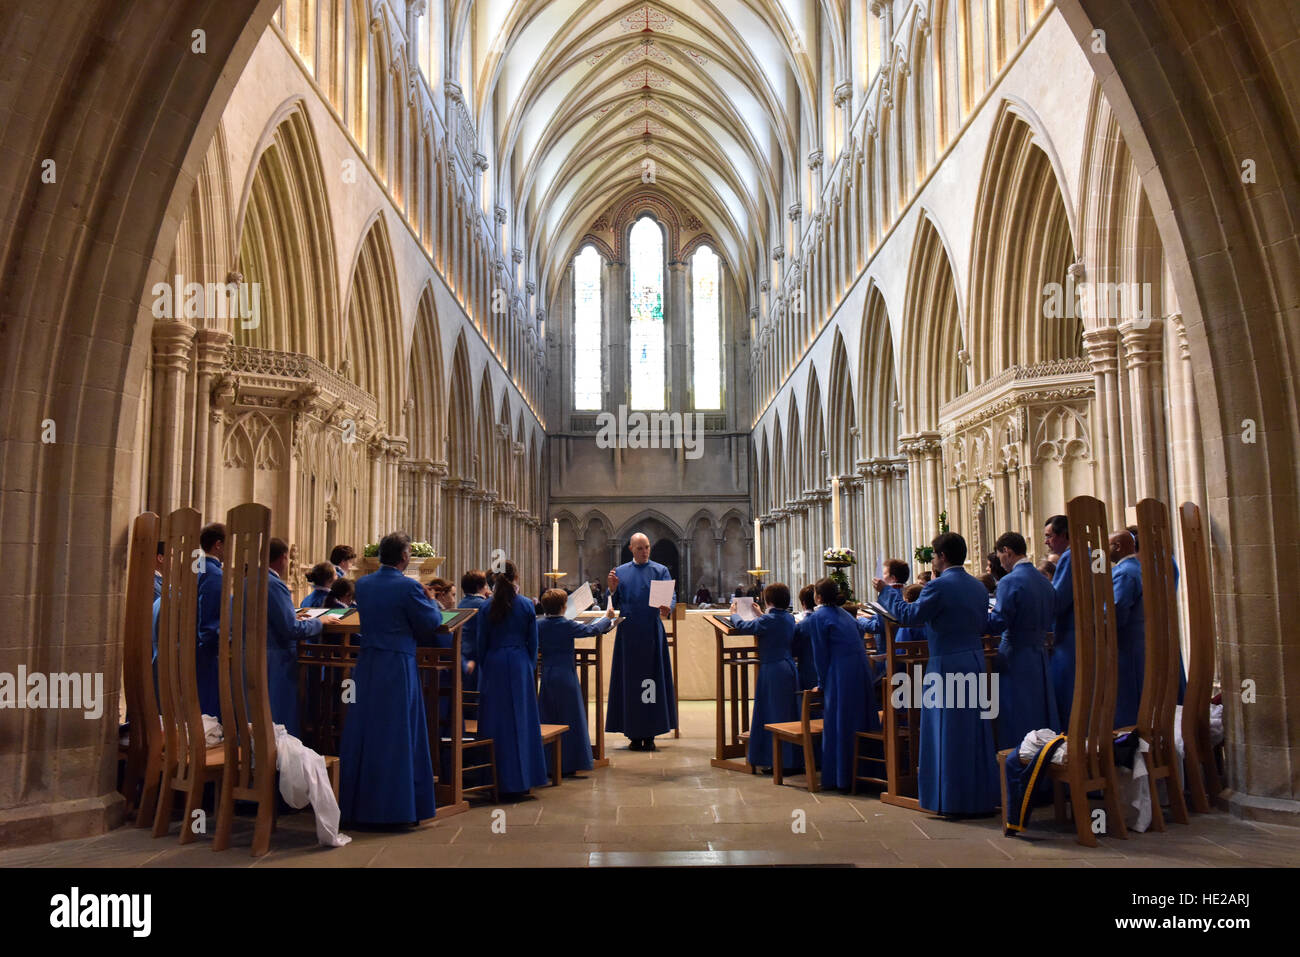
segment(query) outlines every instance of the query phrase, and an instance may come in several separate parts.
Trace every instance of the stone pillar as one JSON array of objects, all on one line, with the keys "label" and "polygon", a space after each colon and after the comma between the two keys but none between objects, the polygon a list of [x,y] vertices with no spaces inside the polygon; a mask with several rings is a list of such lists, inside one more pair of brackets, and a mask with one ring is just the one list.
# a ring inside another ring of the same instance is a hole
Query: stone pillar
[{"label": "stone pillar", "polygon": [[665,408],[672,410],[684,410],[688,408],[689,382],[688,378],[689,360],[688,348],[690,325],[688,320],[690,297],[688,285],[688,266],[685,262],[671,261],[668,266],[666,330],[667,336],[667,384],[669,391]]},{"label": "stone pillar", "polygon": [[195,328],[184,321],[155,321],[152,333],[154,369],[153,413],[151,423],[150,509],[162,518],[177,508],[187,505],[188,490],[181,487],[181,445],[179,439],[183,431],[184,417],[189,413],[185,408],[186,386]]},{"label": "stone pillar", "polygon": [[[722,591],[724,587],[724,582],[722,562],[722,550],[724,539],[721,534],[717,534],[714,539],[715,545],[715,572],[716,582],[714,591],[719,598],[722,597]],[[726,588],[726,594],[730,594],[731,588]]]},{"label": "stone pillar", "polygon": [[606,385],[608,390],[603,404],[613,411],[618,405],[627,403],[629,395],[628,370],[628,324],[629,308],[628,268],[625,262],[610,261],[603,270],[602,292],[605,340],[607,344],[605,351]]},{"label": "stone pillar", "polygon": [[215,435],[210,423],[211,398],[214,381],[220,375],[233,335],[222,330],[204,328],[196,332],[196,368],[197,376],[194,417],[194,458],[192,468],[193,483],[191,502],[204,516],[211,514],[208,489],[211,473],[210,459],[220,456],[219,435]]},{"label": "stone pillar", "polygon": [[[1126,496],[1124,486],[1120,400],[1117,378],[1118,368],[1118,330],[1108,326],[1084,332],[1083,344],[1094,374],[1094,456],[1096,460],[1097,496],[1107,504],[1108,524],[1114,528],[1123,523]],[[1041,523],[1047,516],[1039,516],[1036,521]]]},{"label": "stone pillar", "polygon": [[1148,497],[1166,499],[1168,492],[1167,449],[1164,424],[1165,400],[1162,369],[1163,343],[1163,320],[1138,319],[1122,323],[1119,329],[1124,352],[1132,414],[1132,427],[1136,502]]}]

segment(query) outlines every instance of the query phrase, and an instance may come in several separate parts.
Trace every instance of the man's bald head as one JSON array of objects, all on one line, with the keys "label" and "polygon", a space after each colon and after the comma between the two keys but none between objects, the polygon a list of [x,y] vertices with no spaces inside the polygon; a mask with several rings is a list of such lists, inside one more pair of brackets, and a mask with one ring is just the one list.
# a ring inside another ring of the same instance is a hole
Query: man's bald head
[{"label": "man's bald head", "polygon": [[633,534],[629,541],[629,548],[632,554],[634,562],[638,564],[643,564],[649,560],[650,552],[651,548],[648,536],[643,533],[639,532]]},{"label": "man's bald head", "polygon": [[1112,564],[1136,553],[1135,543],[1130,532],[1126,530],[1122,530],[1111,535],[1109,539],[1109,557]]}]

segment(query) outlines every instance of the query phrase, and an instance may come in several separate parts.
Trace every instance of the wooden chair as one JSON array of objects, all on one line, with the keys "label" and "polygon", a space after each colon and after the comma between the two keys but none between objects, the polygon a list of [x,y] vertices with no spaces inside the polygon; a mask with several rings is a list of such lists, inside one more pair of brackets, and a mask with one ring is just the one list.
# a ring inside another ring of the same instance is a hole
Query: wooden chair
[{"label": "wooden chair", "polygon": [[1062,764],[1049,764],[1047,770],[1053,782],[1057,823],[1065,821],[1064,789],[1069,789],[1078,843],[1092,847],[1099,845],[1091,827],[1089,792],[1100,790],[1108,819],[1108,832],[1127,839],[1127,830],[1120,801],[1113,752],[1113,729],[1117,687],[1118,646],[1113,588],[1108,562],[1102,561],[1102,571],[1093,572],[1093,555],[1108,555],[1109,543],[1104,504],[1092,496],[1078,496],[1066,504],[1070,532],[1075,623],[1075,679],[1067,739],[1067,758]]},{"label": "wooden chair", "polygon": [[[679,623],[684,619],[685,611],[685,603],[680,601],[674,605],[671,617],[663,622],[668,647],[671,653],[671,663],[675,691],[679,702],[680,698],[680,688],[677,683],[680,679],[680,672],[678,664],[678,649]],[[678,724],[673,727],[673,738],[680,738],[679,718]]]},{"label": "wooden chair", "polygon": [[165,562],[159,624],[159,688],[162,730],[162,754],[159,786],[161,791],[154,815],[153,837],[162,837],[168,832],[177,792],[186,795],[179,840],[181,844],[191,843],[202,828],[195,828],[205,785],[221,776],[225,757],[222,747],[209,748],[206,743],[197,685],[197,575],[193,569],[194,555],[202,554],[199,546],[200,516],[196,509],[176,509],[164,521]]},{"label": "wooden chair", "polygon": [[249,503],[230,509],[226,521],[227,534],[222,585],[218,661],[226,772],[223,779],[214,850],[221,851],[229,847],[236,800],[254,802],[257,809],[251,853],[255,858],[268,852],[277,810],[276,768],[277,752],[270,705],[266,647],[270,533],[270,510],[261,504]]},{"label": "wooden chair", "polygon": [[783,765],[782,744],[800,745],[803,750],[809,792],[818,792],[819,786],[816,764],[816,750],[813,738],[822,734],[824,718],[811,719],[811,711],[822,704],[822,691],[804,690],[800,721],[765,724],[765,728],[773,735],[773,780],[776,785],[783,784]]},{"label": "wooden chair", "polygon": [[[887,734],[884,723],[882,710],[881,730],[877,732],[860,731],[856,733],[852,784],[851,793],[856,794],[859,782],[877,784],[888,790]],[[892,710],[889,698],[891,689],[892,669],[890,665],[897,624],[886,620],[884,624],[886,655],[882,656],[868,655],[871,660],[882,658],[884,663],[882,677],[877,683],[877,700],[884,709]],[[879,776],[861,773],[863,764],[876,764],[880,767]],[[864,752],[868,742],[878,742],[881,756],[877,757]]]},{"label": "wooden chair", "polygon": [[561,783],[562,773],[562,737],[571,727],[566,724],[559,725],[553,724],[542,724],[540,728],[544,747],[552,747],[553,751],[552,755],[553,761],[552,782],[551,786],[557,786]]},{"label": "wooden chair", "polygon": [[119,753],[124,762],[122,790],[128,815],[135,814],[138,827],[151,822],[156,809],[162,762],[162,733],[152,661],[152,606],[156,543],[159,538],[159,518],[154,512],[144,512],[133,521],[128,557],[123,632],[123,684],[127,702],[128,741]]},{"label": "wooden chair", "polygon": [[1137,504],[1138,535],[1142,545],[1139,555],[1142,571],[1142,591],[1145,628],[1143,688],[1139,703],[1136,730],[1149,746],[1145,754],[1152,809],[1152,828],[1164,831],[1164,818],[1159,799],[1158,780],[1166,779],[1171,813],[1176,822],[1188,824],[1188,813],[1178,772],[1174,725],[1180,663],[1178,628],[1171,557],[1173,548],[1167,504],[1148,497]]},{"label": "wooden chair", "polygon": [[1200,511],[1196,504],[1187,501],[1180,508],[1184,555],[1183,579],[1187,590],[1190,649],[1181,725],[1183,734],[1185,782],[1189,792],[1193,809],[1200,813],[1209,813],[1212,801],[1218,801],[1223,788],[1210,737],[1209,715],[1212,684],[1215,671],[1214,625],[1207,541]]},{"label": "wooden chair", "polygon": [[[479,693],[474,691],[462,691],[463,711],[467,716],[470,711],[474,712],[475,718],[464,717],[464,732],[460,745],[461,752],[462,794],[466,796],[472,793],[490,792],[493,803],[499,802],[499,792],[497,779],[493,738],[477,738],[478,726],[477,718],[479,702]],[[468,784],[470,772],[486,771],[490,778],[490,783],[472,786]],[[468,763],[464,756],[471,751],[486,751],[486,761],[472,764]]]}]

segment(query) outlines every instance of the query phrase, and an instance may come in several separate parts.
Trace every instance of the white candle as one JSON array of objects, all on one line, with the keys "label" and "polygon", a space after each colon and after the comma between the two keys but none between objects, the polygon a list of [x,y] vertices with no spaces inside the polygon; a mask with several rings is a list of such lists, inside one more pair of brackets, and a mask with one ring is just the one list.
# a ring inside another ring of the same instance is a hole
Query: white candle
[{"label": "white candle", "polygon": [[761,527],[759,519],[754,519],[754,569],[761,569],[761,550],[760,541]]},{"label": "white candle", "polygon": [[840,516],[838,496],[839,488],[839,484],[838,477],[832,477],[831,486],[833,538],[833,547],[837,550],[840,546]]},{"label": "white candle", "polygon": [[552,571],[558,571],[558,551],[559,545],[558,540],[559,528],[558,519],[554,519],[552,527]]}]

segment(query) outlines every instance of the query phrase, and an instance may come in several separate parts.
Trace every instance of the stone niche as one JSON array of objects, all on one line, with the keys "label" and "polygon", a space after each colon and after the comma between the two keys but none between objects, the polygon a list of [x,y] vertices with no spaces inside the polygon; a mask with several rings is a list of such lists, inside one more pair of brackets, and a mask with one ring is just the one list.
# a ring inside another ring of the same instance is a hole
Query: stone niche
[{"label": "stone niche", "polygon": [[1094,379],[1087,359],[1077,358],[1009,368],[940,408],[945,500],[950,528],[967,538],[972,566],[983,569],[983,558],[1003,531],[1018,531],[1026,536],[1032,558],[1042,558],[1038,532],[1046,516],[1064,512],[1066,500],[1081,494],[1096,494],[1093,409]]}]

